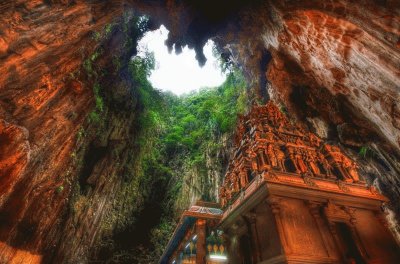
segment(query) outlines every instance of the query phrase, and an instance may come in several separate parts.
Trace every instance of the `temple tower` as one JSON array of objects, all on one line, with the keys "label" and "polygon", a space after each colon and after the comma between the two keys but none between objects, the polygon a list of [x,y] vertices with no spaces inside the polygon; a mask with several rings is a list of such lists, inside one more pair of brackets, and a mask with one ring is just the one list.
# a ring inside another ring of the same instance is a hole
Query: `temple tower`
[{"label": "temple tower", "polygon": [[237,131],[236,142],[237,147],[233,158],[230,162],[223,185],[220,189],[220,200],[224,212],[219,227],[224,230],[226,241],[229,263],[366,263],[400,263],[399,248],[383,220],[381,205],[388,200],[372,187],[368,187],[358,173],[357,164],[341,151],[339,147],[325,143],[316,135],[293,124],[287,118],[272,102],[266,105],[253,107],[248,115],[241,118]]},{"label": "temple tower", "polygon": [[292,123],[272,102],[264,106],[254,106],[248,115],[240,117],[235,139],[236,149],[227,169],[224,181],[219,191],[220,205],[200,202],[184,213],[178,226],[160,262],[176,264],[184,263],[277,264],[291,263],[302,264],[310,263],[319,264],[338,263],[365,264],[369,263],[390,264],[400,263],[400,249],[387,226],[381,207],[387,200],[372,187],[368,187],[358,172],[358,165],[337,146],[326,143],[316,135]]}]

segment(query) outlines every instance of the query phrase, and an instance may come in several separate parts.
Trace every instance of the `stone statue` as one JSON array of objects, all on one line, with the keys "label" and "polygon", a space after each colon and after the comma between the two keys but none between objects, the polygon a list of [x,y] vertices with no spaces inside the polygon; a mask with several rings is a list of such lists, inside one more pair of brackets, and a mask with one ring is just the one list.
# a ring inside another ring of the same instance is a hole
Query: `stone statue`
[{"label": "stone statue", "polygon": [[314,153],[308,152],[307,153],[306,160],[308,163],[314,175],[320,175],[321,173],[319,168],[316,162],[316,157],[315,159]]},{"label": "stone statue", "polygon": [[235,193],[240,191],[240,186],[238,177],[234,177],[233,182],[233,190]]},{"label": "stone statue", "polygon": [[305,145],[304,144],[304,142],[298,137],[296,137],[295,144],[299,146]]},{"label": "stone statue", "polygon": [[268,130],[265,134],[265,139],[271,142],[274,142],[275,141],[275,137],[274,133],[273,133],[269,131]]},{"label": "stone statue", "polygon": [[242,170],[239,174],[241,188],[245,188],[246,187],[248,183],[248,179],[247,174],[243,171]]},{"label": "stone statue", "polygon": [[280,148],[278,145],[275,145],[274,148],[275,157],[277,158],[278,164],[280,168],[284,171],[285,171],[285,167],[284,163],[285,159],[285,154]]},{"label": "stone statue", "polygon": [[355,182],[359,182],[360,180],[357,170],[357,165],[355,162],[344,156],[343,157],[343,168],[345,169],[347,178],[348,178]]},{"label": "stone statue", "polygon": [[297,168],[299,172],[297,173],[304,173],[308,171],[308,169],[303,159],[303,156],[300,150],[296,149],[294,155],[295,160],[295,164],[297,164]]},{"label": "stone statue", "polygon": [[268,152],[266,153],[270,161],[271,166],[273,167],[277,167],[278,165],[278,161],[272,144],[269,144],[266,151]]},{"label": "stone statue", "polygon": [[356,162],[352,161],[351,165],[348,170],[350,175],[353,179],[355,182],[359,182],[360,180],[360,178],[357,170],[358,168],[358,164],[357,166]]},{"label": "stone statue", "polygon": [[314,146],[319,147],[320,145],[321,139],[314,134],[310,132],[308,133],[310,142],[312,146]]},{"label": "stone statue", "polygon": [[324,155],[322,153],[318,153],[318,160],[324,169],[326,173],[326,176],[329,178],[335,178],[332,174],[332,167],[326,159]]}]

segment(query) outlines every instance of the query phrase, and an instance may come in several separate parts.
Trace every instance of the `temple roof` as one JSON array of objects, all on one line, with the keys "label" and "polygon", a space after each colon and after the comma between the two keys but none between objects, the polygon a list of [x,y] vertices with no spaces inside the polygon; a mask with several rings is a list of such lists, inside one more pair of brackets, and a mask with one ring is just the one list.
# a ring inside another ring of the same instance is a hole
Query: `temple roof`
[{"label": "temple roof", "polygon": [[293,179],[300,176],[307,184],[310,189],[315,181],[337,182],[341,187],[353,183],[364,187],[365,183],[358,173],[358,164],[342,151],[339,146],[329,144],[315,134],[291,121],[271,100],[266,105],[260,106],[254,105],[247,115],[240,117],[235,140],[236,147],[234,157],[230,160],[223,184],[220,189],[219,196],[223,208],[232,203],[257,175],[269,172],[277,174],[291,175]]}]

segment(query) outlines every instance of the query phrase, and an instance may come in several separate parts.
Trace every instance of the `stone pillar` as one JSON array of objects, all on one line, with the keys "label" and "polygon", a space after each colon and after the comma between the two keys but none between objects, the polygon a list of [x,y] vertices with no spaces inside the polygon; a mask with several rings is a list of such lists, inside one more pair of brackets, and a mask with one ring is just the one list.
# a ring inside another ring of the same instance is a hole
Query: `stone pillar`
[{"label": "stone pillar", "polygon": [[267,202],[271,209],[274,216],[278,232],[283,248],[284,252],[283,253],[285,254],[293,252],[287,239],[286,231],[283,224],[281,214],[281,209],[279,204],[280,200],[280,199],[276,197],[270,196],[267,201]]},{"label": "stone pillar", "polygon": [[253,259],[254,263],[257,263],[261,261],[261,253],[260,244],[259,240],[257,227],[256,225],[256,221],[257,217],[255,213],[249,213],[245,215],[245,216],[249,225],[250,234],[253,250]]},{"label": "stone pillar", "polygon": [[197,236],[196,249],[196,264],[205,264],[206,262],[206,220],[202,219],[198,219],[196,222],[196,232]]},{"label": "stone pillar", "polygon": [[333,250],[332,250],[331,246],[331,242],[332,240],[327,236],[325,227],[324,222],[321,216],[321,212],[320,212],[322,204],[317,202],[307,201],[306,200],[306,205],[307,205],[309,209],[311,214],[313,217],[321,237],[324,244],[324,247],[326,251],[328,257],[330,257],[334,256]]},{"label": "stone pillar", "polygon": [[357,247],[364,260],[368,261],[369,257],[370,258],[368,254],[364,244],[360,236],[356,227],[357,221],[354,214],[355,210],[354,208],[348,208],[347,206],[346,211],[351,217],[349,223],[350,221],[350,229],[352,233],[352,236]]},{"label": "stone pillar", "polygon": [[341,241],[337,233],[337,231],[336,226],[334,221],[328,220],[328,223],[329,229],[333,237],[338,251],[339,251],[340,255],[340,257],[343,263],[344,263],[347,261],[345,255],[343,255],[344,251],[344,249]]}]

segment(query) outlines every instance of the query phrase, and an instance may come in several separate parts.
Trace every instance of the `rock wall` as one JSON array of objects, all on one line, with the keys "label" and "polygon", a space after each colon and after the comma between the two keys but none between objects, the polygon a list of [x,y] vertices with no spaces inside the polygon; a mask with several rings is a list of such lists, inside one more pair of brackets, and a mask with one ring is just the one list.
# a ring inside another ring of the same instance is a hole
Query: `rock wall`
[{"label": "rock wall", "polygon": [[131,56],[135,54],[138,34],[133,14],[111,6],[103,1],[60,3],[37,1],[20,1],[13,3],[2,3],[1,28],[2,52],[0,58],[1,63],[0,98],[0,187],[0,263],[85,263],[93,247],[104,234],[111,233],[117,228],[122,229],[133,221],[132,212],[140,211],[143,202],[140,194],[137,159],[141,150],[136,139],[140,131],[137,121],[141,108],[134,81],[128,71],[128,63]]},{"label": "rock wall", "polygon": [[[265,99],[271,97],[282,103],[300,122],[323,132],[329,138],[356,150],[363,146],[370,146],[377,154],[372,157],[371,178],[393,202],[391,206],[399,216],[399,201],[400,99],[400,3],[396,1],[365,0],[356,2],[343,0],[319,1],[216,1],[146,1],[20,0],[0,2],[0,224],[0,262],[19,261],[26,263],[55,262],[70,262],[82,258],[82,262],[96,239],[98,229],[112,204],[108,201],[125,200],[114,196],[123,183],[112,174],[121,168],[111,150],[119,144],[130,147],[135,143],[117,143],[133,132],[124,129],[135,123],[134,113],[108,111],[104,116],[113,120],[103,131],[104,139],[94,143],[95,128],[85,127],[86,118],[95,106],[94,80],[82,72],[86,61],[102,45],[95,33],[114,20],[123,18],[123,11],[132,8],[139,12],[151,15],[158,24],[163,23],[171,31],[166,45],[179,52],[184,44],[195,48],[200,65],[206,61],[201,49],[209,38],[214,38],[225,58],[229,57],[245,71],[254,88],[254,93]],[[117,34],[105,45],[107,52],[101,64],[107,66],[113,59],[113,52],[122,53],[124,34]],[[77,196],[75,191],[71,191],[80,181],[80,156],[91,164],[83,181],[93,182],[90,188]],[[116,85],[125,91],[127,78],[123,73],[107,77],[108,84],[118,80]],[[67,212],[73,201],[77,202],[79,214],[73,216]],[[79,141],[82,126],[89,136]]]},{"label": "rock wall", "polygon": [[81,3],[69,8],[65,5],[52,5],[39,1],[3,1],[0,5],[1,12],[0,61],[0,80],[1,158],[0,182],[2,186],[0,220],[0,239],[2,243],[0,248],[1,262],[20,261],[28,263],[39,263],[44,245],[48,246],[56,242],[46,238],[51,230],[60,226],[70,190],[67,188],[59,195],[56,190],[66,179],[66,172],[71,163],[71,155],[74,147],[76,134],[93,103],[91,89],[79,82],[68,82],[66,77],[80,67],[85,54],[80,52],[79,47],[87,47],[81,52],[89,52],[95,48],[89,42],[88,34],[93,28],[91,7]]},{"label": "rock wall", "polygon": [[218,201],[218,190],[222,183],[225,170],[226,164],[230,157],[232,148],[233,148],[231,134],[226,134],[218,137],[216,136],[212,143],[219,144],[221,147],[216,151],[211,149],[211,147],[207,148],[204,154],[205,156],[205,164],[198,165],[194,165],[188,162],[184,163],[184,166],[176,168],[179,176],[183,177],[182,182],[182,186],[176,201],[175,203],[175,207],[178,213],[182,212],[192,205],[198,200],[213,201]]}]

